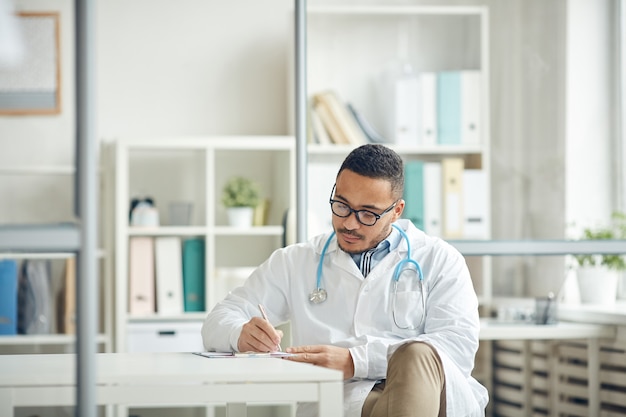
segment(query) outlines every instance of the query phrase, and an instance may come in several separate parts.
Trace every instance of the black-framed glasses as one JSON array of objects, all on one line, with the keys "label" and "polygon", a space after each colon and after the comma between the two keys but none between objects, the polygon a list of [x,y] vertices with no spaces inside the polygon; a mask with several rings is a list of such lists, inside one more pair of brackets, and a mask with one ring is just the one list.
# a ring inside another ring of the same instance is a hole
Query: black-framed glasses
[{"label": "black-framed glasses", "polygon": [[337,200],[332,199],[336,185],[334,185],[331,193],[331,197],[329,200],[333,214],[344,219],[354,213],[358,222],[366,226],[374,226],[378,220],[393,209],[399,200],[397,200],[380,214],[375,213],[369,210],[356,210],[352,208],[347,204]]}]

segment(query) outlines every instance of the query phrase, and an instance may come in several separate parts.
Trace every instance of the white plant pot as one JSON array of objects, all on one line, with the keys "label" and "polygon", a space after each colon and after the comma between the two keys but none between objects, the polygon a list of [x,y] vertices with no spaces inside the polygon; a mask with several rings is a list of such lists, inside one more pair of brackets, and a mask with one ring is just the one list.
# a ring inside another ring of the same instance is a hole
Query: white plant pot
[{"label": "white plant pot", "polygon": [[605,267],[581,267],[576,271],[580,295],[580,299],[581,303],[593,304],[610,305],[614,304],[616,300],[619,272]]},{"label": "white plant pot", "polygon": [[230,226],[241,228],[246,228],[251,227],[253,223],[254,207],[229,207],[227,210],[228,221]]}]

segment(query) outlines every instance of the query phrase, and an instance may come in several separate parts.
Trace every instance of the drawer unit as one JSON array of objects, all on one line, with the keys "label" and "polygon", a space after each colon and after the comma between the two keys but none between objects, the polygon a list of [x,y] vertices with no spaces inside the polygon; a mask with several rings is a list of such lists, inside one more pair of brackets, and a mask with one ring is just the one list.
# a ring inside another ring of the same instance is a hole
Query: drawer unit
[{"label": "drawer unit", "polygon": [[202,342],[201,332],[202,321],[192,322],[164,321],[162,322],[152,322],[130,323],[127,326],[128,333],[127,346],[127,352],[191,352],[204,350]]}]

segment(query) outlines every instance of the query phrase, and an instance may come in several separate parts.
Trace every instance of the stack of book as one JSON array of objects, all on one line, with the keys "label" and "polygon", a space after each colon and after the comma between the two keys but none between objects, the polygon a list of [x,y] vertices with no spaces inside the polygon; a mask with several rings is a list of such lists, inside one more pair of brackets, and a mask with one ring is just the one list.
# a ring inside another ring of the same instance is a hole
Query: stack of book
[{"label": "stack of book", "polygon": [[310,142],[322,144],[333,144],[358,146],[367,143],[379,143],[386,141],[372,126],[361,113],[356,110],[351,104],[343,102],[335,91],[324,91],[312,95],[310,110]]}]

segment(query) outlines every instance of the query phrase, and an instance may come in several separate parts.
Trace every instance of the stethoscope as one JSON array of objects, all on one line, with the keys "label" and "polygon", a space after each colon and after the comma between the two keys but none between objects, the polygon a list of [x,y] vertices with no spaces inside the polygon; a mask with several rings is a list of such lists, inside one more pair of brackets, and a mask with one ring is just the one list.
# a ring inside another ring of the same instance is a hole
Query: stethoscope
[{"label": "stethoscope", "polygon": [[[399,231],[401,235],[407,243],[407,257],[399,262],[394,269],[392,277],[393,292],[392,301],[392,313],[394,322],[397,327],[404,329],[417,329],[423,322],[425,314],[425,296],[423,284],[423,275],[421,267],[418,262],[410,257],[411,251],[410,242],[406,233],[396,224],[391,224],[395,229]],[[406,269],[415,270],[419,280],[421,294],[422,306],[424,313],[418,326],[400,326],[396,320],[395,309],[396,303],[398,282],[402,273]],[[317,269],[316,278],[316,288],[309,296],[309,301],[314,304],[319,304],[327,300],[327,291],[321,286],[323,263],[329,244],[336,233],[333,231],[326,241],[323,247]],[[415,268],[406,268],[411,266]]]}]

